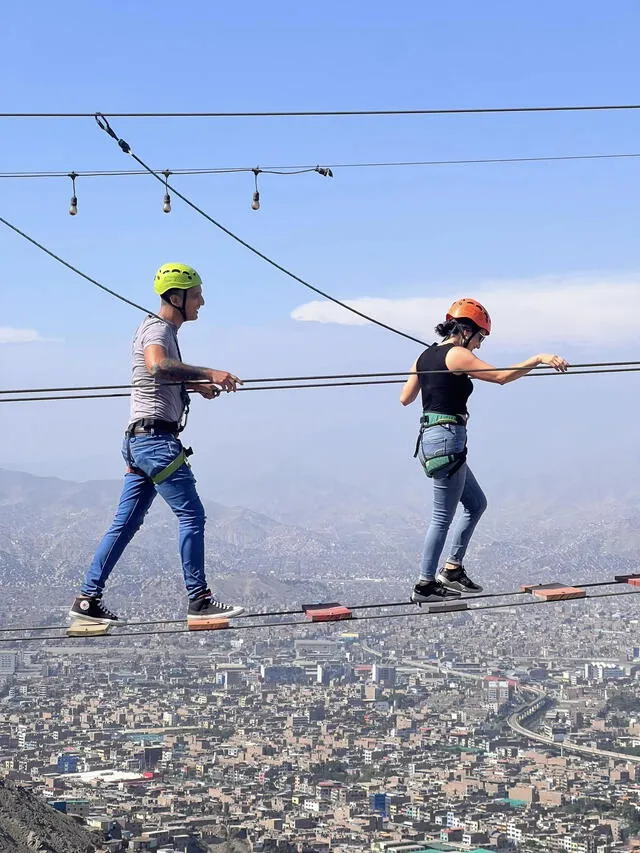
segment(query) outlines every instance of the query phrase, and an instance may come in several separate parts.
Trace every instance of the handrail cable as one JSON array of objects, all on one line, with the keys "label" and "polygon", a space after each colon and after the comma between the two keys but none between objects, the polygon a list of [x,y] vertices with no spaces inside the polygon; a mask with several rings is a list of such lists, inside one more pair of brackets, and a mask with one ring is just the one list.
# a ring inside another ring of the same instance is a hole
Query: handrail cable
[{"label": "handrail cable", "polygon": [[[387,377],[407,377],[413,375],[425,375],[449,373],[448,368],[415,371],[377,372],[337,374],[326,374],[242,379],[244,385],[254,384],[317,381],[322,380],[386,378]],[[0,395],[15,394],[26,394],[86,391],[102,391],[134,389],[139,387],[180,386],[181,382],[159,382],[151,383],[52,387],[13,389],[0,389]],[[570,365],[572,372],[578,372],[582,369],[599,368],[636,367],[640,368],[640,361],[615,361],[609,362],[578,363]],[[513,366],[483,368],[472,372],[479,373],[518,369]],[[548,375],[555,375],[557,371],[551,371],[544,364],[532,370]],[[215,384],[207,380],[194,380],[191,384],[204,386]]]},{"label": "handrail cable", "polygon": [[[316,388],[328,388],[400,384],[404,384],[405,379],[379,379],[375,380],[358,380],[334,382],[326,382],[273,385],[257,385],[250,387],[238,387],[237,392],[253,391],[300,390]],[[73,394],[58,394],[54,395],[13,397],[0,395],[0,403],[43,402],[51,402],[69,400],[83,400],[130,397],[131,390],[105,393]],[[531,378],[547,376],[562,376],[625,373],[635,373],[640,372],[640,366],[629,368],[607,368],[591,370],[577,370],[564,373],[553,371],[540,371],[527,374],[524,378]],[[500,368],[504,370],[514,368]]]}]

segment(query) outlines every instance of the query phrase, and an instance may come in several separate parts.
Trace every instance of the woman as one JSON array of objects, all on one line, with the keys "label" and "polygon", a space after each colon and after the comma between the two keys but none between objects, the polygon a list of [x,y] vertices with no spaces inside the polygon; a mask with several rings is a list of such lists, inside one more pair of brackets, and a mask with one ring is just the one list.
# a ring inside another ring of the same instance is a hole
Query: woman
[{"label": "woman", "polygon": [[[402,405],[410,405],[421,392],[423,410],[416,450],[426,474],[434,481],[432,517],[426,536],[418,583],[414,587],[411,597],[413,602],[440,601],[466,593],[479,593],[483,588],[469,578],[464,568],[463,561],[472,534],[487,504],[485,496],[466,462],[467,424],[468,416],[467,401],[474,388],[470,377],[503,385],[523,377],[538,365],[547,365],[560,372],[566,372],[568,364],[562,357],[552,354],[538,354],[508,369],[498,370],[473,355],[491,331],[491,320],[485,308],[474,299],[465,298],[455,301],[447,313],[445,322],[436,326],[436,333],[444,339],[428,347],[411,367],[412,374],[403,387],[400,398]],[[451,551],[443,567],[438,572],[439,562],[448,532],[459,501],[463,507],[463,513],[455,527]]]}]

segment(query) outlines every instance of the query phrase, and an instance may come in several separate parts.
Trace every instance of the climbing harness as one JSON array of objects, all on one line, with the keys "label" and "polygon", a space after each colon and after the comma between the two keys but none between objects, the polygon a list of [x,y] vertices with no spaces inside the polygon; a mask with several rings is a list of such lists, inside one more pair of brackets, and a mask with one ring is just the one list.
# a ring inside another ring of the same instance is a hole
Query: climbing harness
[{"label": "climbing harness", "polygon": [[415,446],[414,458],[419,457],[424,470],[427,477],[432,478],[446,469],[446,478],[451,477],[466,462],[467,450],[466,444],[462,451],[455,453],[437,455],[429,457],[424,457],[421,450],[422,437],[427,428],[442,425],[466,425],[466,418],[460,415],[454,415],[430,412],[424,412],[420,420],[420,429]]},{"label": "climbing harness", "polygon": [[144,434],[149,435],[170,434],[177,438],[180,425],[176,422],[170,422],[153,419],[142,419],[131,424],[125,433],[127,462],[128,466],[127,473],[134,473],[144,477],[149,480],[155,485],[159,485],[167,479],[184,464],[189,465],[188,458],[193,452],[192,448],[182,446],[177,456],[164,468],[154,476],[150,477],[143,471],[135,465],[130,446],[131,438],[136,435]]}]

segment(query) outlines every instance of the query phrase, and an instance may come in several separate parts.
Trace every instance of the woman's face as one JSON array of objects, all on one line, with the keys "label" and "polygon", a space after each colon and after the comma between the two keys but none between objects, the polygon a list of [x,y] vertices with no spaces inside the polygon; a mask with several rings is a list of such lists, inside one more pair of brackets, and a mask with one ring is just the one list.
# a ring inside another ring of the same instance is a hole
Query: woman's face
[{"label": "woman's face", "polygon": [[469,347],[470,350],[480,349],[481,346],[484,339],[488,336],[488,332],[484,329],[480,329],[477,333],[474,334],[470,342]]}]

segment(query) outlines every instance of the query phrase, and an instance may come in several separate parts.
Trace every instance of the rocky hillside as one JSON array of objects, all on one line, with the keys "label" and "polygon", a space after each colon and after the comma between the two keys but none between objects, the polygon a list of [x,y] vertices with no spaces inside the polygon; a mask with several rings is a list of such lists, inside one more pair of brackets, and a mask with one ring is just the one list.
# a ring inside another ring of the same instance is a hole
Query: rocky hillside
[{"label": "rocky hillside", "polygon": [[96,837],[69,817],[55,810],[29,791],[8,781],[0,780],[0,850],[4,853],[92,853],[101,849]]}]

